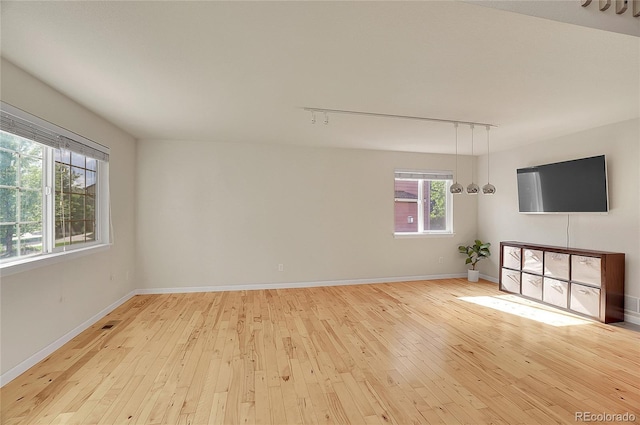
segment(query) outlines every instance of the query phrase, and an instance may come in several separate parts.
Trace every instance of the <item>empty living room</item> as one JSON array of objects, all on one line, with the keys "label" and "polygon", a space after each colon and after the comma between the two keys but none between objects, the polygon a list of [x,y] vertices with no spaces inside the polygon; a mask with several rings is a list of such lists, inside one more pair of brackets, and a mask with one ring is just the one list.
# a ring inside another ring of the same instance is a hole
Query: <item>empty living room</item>
[{"label": "empty living room", "polygon": [[117,424],[515,424],[640,423],[640,0],[480,1],[0,1],[0,424]]}]

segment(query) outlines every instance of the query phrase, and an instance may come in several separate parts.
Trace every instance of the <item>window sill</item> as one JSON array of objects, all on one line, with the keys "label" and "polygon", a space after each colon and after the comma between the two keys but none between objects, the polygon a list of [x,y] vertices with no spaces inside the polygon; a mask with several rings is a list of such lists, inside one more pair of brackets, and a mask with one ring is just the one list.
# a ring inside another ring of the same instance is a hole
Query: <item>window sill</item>
[{"label": "window sill", "polygon": [[98,244],[65,252],[59,252],[38,256],[31,257],[6,264],[0,264],[0,277],[3,277],[23,272],[37,268],[61,262],[108,250],[111,246],[108,244]]},{"label": "window sill", "polygon": [[452,232],[442,232],[440,233],[394,233],[394,238],[397,239],[423,238],[443,238],[452,237],[456,234]]}]

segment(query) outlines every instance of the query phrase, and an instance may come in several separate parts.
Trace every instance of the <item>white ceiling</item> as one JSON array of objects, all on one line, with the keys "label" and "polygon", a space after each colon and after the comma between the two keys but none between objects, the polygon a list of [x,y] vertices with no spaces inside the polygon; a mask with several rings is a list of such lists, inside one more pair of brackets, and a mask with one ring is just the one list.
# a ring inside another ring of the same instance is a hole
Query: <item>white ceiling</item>
[{"label": "white ceiling", "polygon": [[[460,2],[152,2],[15,2],[1,1],[2,56],[138,138],[292,144],[443,153],[454,152],[454,131],[451,125],[346,115],[329,115],[330,124],[310,124],[310,114],[299,108],[305,106],[494,123],[500,126],[491,131],[491,149],[504,149],[640,116],[640,38],[542,19]],[[486,152],[485,129],[475,129],[476,154]],[[460,150],[470,152],[469,127],[460,127]]]}]

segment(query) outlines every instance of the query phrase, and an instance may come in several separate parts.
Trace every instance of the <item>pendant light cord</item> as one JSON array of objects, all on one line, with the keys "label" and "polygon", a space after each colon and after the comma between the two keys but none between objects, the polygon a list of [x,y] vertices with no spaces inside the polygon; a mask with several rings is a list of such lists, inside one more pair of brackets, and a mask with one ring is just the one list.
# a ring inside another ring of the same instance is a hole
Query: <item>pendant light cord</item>
[{"label": "pendant light cord", "polygon": [[455,180],[457,184],[458,181],[457,179],[458,173],[458,124],[456,121],[454,124],[455,129],[456,145],[456,176]]},{"label": "pendant light cord", "polygon": [[569,235],[570,223],[570,214],[567,214],[567,218],[566,237],[566,247],[568,250],[569,246],[570,234]]},{"label": "pendant light cord", "polygon": [[472,124],[470,125],[471,133],[472,156],[471,173],[471,182],[473,185],[474,181],[474,158],[473,160],[474,152],[474,125]]},{"label": "pendant light cord", "polygon": [[488,126],[486,127],[487,133],[487,182],[489,185],[490,181],[490,153],[489,134],[490,126]]}]

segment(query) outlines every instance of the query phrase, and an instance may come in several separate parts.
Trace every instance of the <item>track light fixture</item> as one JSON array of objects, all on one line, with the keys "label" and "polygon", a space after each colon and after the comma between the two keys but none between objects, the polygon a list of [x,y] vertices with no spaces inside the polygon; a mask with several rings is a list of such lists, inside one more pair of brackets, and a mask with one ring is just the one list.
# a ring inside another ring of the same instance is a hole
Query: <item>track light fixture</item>
[{"label": "track light fixture", "polygon": [[[629,9],[629,5],[633,3],[633,7],[631,13],[632,17],[640,17],[640,1],[636,0],[598,0],[598,9],[603,12],[607,11],[615,2],[615,14],[622,15]],[[581,6],[585,7],[589,6],[592,2],[592,0],[581,0]]]},{"label": "track light fixture", "polygon": [[[473,158],[474,152],[474,129],[475,125],[487,127],[487,144],[488,142],[488,132],[491,127],[497,127],[493,124],[477,122],[453,120],[439,118],[403,115],[388,114],[360,111],[332,109],[309,107],[301,107],[301,109],[311,113],[311,123],[316,124],[316,112],[323,113],[324,117],[323,121],[325,125],[329,125],[329,113],[356,115],[383,118],[405,119],[426,121],[440,123],[450,123],[454,124],[455,132],[455,152],[456,156],[455,181],[449,189],[452,194],[459,194],[464,192],[464,187],[457,181],[458,173],[458,128],[460,124],[469,126],[471,130],[472,165],[471,169],[472,181],[466,188],[467,193],[474,195],[480,193],[480,188],[474,181],[473,175],[474,167],[474,162]],[[494,186],[488,182],[482,189],[484,194],[493,194],[496,190]],[[488,149],[488,158],[487,160],[489,165],[489,146]]]}]

